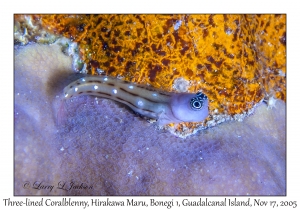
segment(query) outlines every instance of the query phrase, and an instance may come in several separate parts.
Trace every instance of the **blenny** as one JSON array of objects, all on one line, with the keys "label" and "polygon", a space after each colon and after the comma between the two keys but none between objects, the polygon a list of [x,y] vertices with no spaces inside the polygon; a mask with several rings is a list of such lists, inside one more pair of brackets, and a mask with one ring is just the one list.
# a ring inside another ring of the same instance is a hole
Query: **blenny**
[{"label": "blenny", "polygon": [[182,93],[164,92],[153,88],[149,86],[141,85],[106,76],[85,76],[71,83],[64,88],[64,95],[66,99],[79,95],[90,95],[102,97],[114,100],[125,104],[138,113],[149,118],[156,119],[159,125],[165,125],[170,123],[193,122],[199,122],[204,120],[208,115],[208,99],[206,95],[200,92],[196,94],[186,93]]}]

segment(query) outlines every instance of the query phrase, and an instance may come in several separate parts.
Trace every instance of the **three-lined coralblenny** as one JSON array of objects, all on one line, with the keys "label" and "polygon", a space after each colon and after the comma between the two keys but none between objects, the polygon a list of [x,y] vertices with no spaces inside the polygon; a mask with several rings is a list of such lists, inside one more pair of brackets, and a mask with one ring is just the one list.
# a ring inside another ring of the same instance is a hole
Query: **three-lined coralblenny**
[{"label": "three-lined coralblenny", "polygon": [[186,93],[170,93],[157,90],[148,86],[139,85],[118,79],[106,76],[86,76],[71,83],[64,88],[65,99],[67,99],[77,95],[90,95],[102,97],[114,100],[125,104],[131,108],[131,109],[140,114],[147,117],[158,120],[159,125],[163,125],[171,123],[190,122],[196,122],[203,121],[208,115],[208,100],[207,96],[200,92],[196,94]]}]

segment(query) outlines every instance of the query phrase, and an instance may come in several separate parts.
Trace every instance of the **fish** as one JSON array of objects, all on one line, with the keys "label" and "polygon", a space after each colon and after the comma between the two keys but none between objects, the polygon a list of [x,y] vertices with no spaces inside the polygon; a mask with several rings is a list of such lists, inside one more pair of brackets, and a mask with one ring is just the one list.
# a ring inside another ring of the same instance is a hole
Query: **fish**
[{"label": "fish", "polygon": [[200,122],[204,120],[208,117],[209,113],[208,107],[209,103],[208,97],[203,92],[193,93],[184,93],[166,92],[149,86],[132,83],[127,81],[112,77],[100,75],[93,76],[87,75],[72,82],[64,88],[63,92],[65,101],[66,100],[76,96],[89,95],[106,98],[117,101],[126,105],[132,109],[132,110],[141,115],[151,119],[156,119],[159,126],[163,126],[167,124],[173,123],[175,124],[185,122]]}]

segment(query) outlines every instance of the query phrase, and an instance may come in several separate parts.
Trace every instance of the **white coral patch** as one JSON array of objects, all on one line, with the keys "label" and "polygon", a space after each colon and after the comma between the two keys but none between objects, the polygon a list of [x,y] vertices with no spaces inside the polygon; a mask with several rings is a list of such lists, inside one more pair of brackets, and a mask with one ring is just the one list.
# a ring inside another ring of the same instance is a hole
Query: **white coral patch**
[{"label": "white coral patch", "polygon": [[181,77],[176,79],[175,79],[173,83],[173,87],[176,91],[181,92],[187,92],[189,87],[190,87],[190,82]]}]

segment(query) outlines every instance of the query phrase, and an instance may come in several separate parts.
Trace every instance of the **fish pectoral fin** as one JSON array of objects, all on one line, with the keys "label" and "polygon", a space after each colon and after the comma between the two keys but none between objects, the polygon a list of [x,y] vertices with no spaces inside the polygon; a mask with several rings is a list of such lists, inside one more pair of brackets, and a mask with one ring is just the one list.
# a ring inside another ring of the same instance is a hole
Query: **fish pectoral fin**
[{"label": "fish pectoral fin", "polygon": [[171,123],[175,123],[176,124],[182,122],[172,116],[170,113],[162,112],[157,116],[159,116],[157,120],[157,124],[160,126],[163,126]]}]

